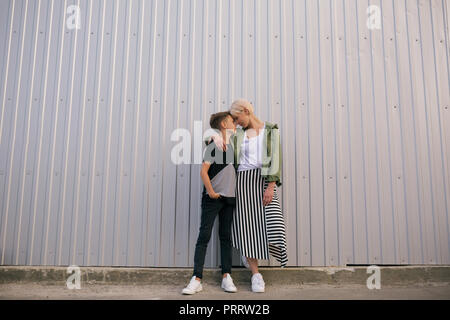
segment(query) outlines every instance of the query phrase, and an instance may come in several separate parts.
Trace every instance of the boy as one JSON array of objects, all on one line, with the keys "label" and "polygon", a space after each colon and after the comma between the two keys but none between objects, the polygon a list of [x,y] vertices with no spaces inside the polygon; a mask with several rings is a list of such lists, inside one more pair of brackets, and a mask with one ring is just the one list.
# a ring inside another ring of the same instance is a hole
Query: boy
[{"label": "boy", "polygon": [[237,290],[230,275],[231,271],[232,253],[231,226],[232,228],[233,211],[235,208],[235,194],[236,174],[234,164],[234,151],[230,142],[230,137],[236,129],[234,121],[229,112],[221,112],[211,115],[210,122],[211,128],[219,130],[223,139],[226,144],[226,150],[220,151],[213,142],[207,144],[204,155],[201,171],[201,177],[204,184],[201,206],[202,210],[200,228],[195,250],[194,259],[194,270],[193,275],[187,287],[182,290],[182,294],[194,294],[202,290],[201,282],[204,262],[207,249],[216,215],[219,215],[219,233],[221,252],[221,265],[223,277],[221,287],[227,292],[236,292]]}]

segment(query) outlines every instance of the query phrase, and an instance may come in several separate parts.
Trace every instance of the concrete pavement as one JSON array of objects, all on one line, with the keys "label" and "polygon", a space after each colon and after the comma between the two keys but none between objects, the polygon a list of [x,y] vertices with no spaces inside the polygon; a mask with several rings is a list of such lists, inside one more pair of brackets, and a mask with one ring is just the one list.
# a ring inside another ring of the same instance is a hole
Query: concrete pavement
[{"label": "concrete pavement", "polygon": [[[244,268],[234,268],[232,274],[238,293],[224,293],[220,287],[221,274],[219,269],[204,269],[203,291],[193,296],[181,295],[181,289],[188,284],[193,269],[185,268],[126,268],[78,267],[78,280],[73,270],[68,271],[67,267],[52,267],[0,266],[0,299],[124,299],[203,300],[274,300],[335,299],[339,300],[358,299],[439,299],[450,300],[450,266],[413,266],[377,267],[380,289],[369,289],[366,283],[370,282],[372,288],[376,283],[376,271],[365,266],[351,267],[317,267],[285,268],[261,267],[259,271],[263,274],[266,285],[266,292],[261,294],[251,293],[250,282],[250,272]],[[80,289],[70,289],[78,282]]]}]

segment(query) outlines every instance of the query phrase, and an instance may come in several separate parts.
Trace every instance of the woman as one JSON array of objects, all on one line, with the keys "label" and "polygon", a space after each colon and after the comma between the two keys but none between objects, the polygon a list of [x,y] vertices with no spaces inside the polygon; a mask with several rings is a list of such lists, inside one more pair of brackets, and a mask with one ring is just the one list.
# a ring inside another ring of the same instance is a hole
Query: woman
[{"label": "woman", "polygon": [[[237,170],[236,193],[236,212],[233,221],[232,238],[234,247],[240,250],[242,256],[246,258],[248,266],[252,273],[252,292],[264,292],[265,288],[264,280],[258,270],[258,259],[269,260],[269,254],[273,255],[283,268],[287,262],[285,226],[278,196],[277,189],[281,184],[281,169],[282,161],[279,130],[276,124],[262,121],[255,116],[253,106],[246,100],[240,99],[233,102],[230,112],[236,124],[240,125],[244,129],[236,129],[236,133],[231,137],[233,142],[235,166]],[[214,137],[215,143],[223,146],[220,138]]]}]

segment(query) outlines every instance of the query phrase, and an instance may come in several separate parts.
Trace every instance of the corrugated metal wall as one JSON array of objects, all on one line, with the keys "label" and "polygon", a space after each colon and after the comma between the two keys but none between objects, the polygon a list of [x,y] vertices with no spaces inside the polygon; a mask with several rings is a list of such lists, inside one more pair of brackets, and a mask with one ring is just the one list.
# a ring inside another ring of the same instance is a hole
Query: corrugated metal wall
[{"label": "corrugated metal wall", "polygon": [[[449,2],[445,0],[284,0],[161,0],[147,1],[1,0],[0,5],[0,219],[1,265],[55,265],[192,266],[200,215],[200,165],[175,165],[171,160],[171,134],[175,128],[185,128],[194,135],[194,121],[203,121],[202,132],[207,129],[210,113],[227,109],[236,97],[245,97],[254,103],[257,116],[281,126],[283,153],[283,186],[279,189],[287,224],[289,266],[364,264],[449,264],[450,148]],[[208,251],[207,266],[218,266],[218,242],[215,236]],[[76,21],[72,5],[79,9],[79,29],[70,28]],[[377,11],[381,14],[377,30]]]}]

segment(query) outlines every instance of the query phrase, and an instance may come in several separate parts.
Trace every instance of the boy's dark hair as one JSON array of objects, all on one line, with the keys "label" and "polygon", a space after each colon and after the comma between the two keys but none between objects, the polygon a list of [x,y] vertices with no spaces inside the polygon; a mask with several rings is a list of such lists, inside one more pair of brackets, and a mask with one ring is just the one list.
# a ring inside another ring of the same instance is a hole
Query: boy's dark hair
[{"label": "boy's dark hair", "polygon": [[231,114],[229,111],[225,111],[223,112],[219,112],[211,115],[210,120],[210,127],[214,129],[220,130],[220,124],[227,116],[231,116]]}]

